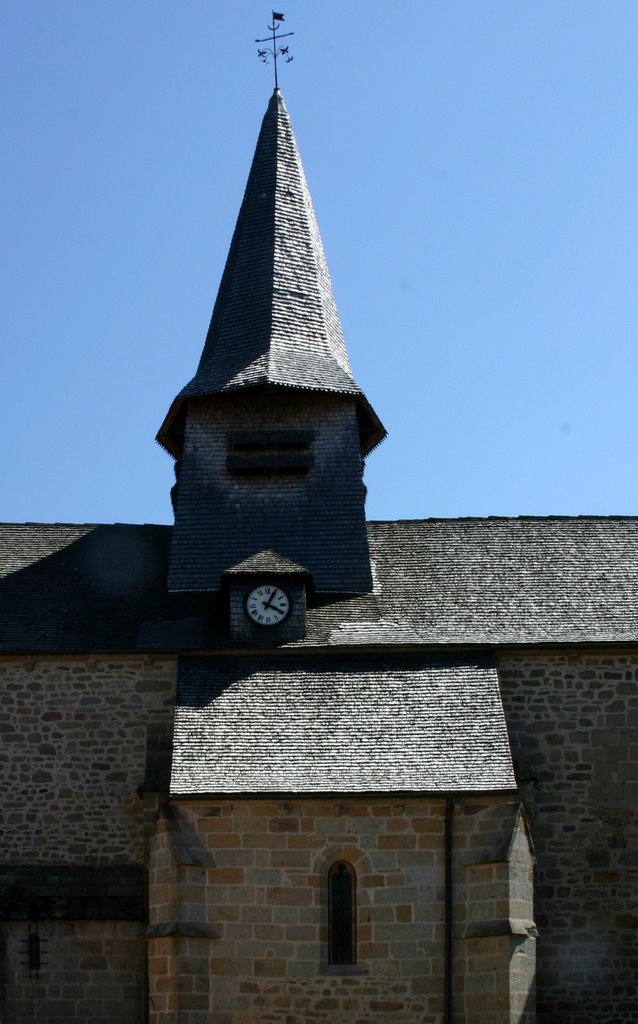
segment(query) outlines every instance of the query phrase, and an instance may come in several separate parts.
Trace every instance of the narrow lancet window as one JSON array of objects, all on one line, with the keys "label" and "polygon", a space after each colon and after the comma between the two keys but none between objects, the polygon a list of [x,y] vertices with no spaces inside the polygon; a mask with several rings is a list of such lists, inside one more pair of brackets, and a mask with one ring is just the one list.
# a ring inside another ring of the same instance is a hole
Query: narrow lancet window
[{"label": "narrow lancet window", "polygon": [[329,933],[329,962],[335,964],[347,964],[356,962],[356,909],[355,872],[351,865],[340,860],[331,866],[328,877]]}]

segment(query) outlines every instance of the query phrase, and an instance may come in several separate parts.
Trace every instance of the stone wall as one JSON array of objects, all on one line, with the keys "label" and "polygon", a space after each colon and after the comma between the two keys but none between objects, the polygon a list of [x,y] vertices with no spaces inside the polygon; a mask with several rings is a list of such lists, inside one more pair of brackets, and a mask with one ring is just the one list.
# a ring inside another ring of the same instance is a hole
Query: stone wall
[{"label": "stone wall", "polygon": [[[159,825],[151,856],[149,875],[150,930],[149,969],[151,1024],[244,1024],[272,1021],[293,1024],[302,1020],[347,1024],[368,1020],[415,1024],[440,1024],[445,988],[445,799],[370,800],[348,797],[343,800],[179,802]],[[455,888],[461,904],[455,916],[455,1020],[469,1023],[464,1004],[470,958],[466,951],[468,867],[489,856],[491,860],[507,858],[512,834],[512,803],[497,795],[481,801],[465,800],[456,810],[454,825]],[[327,874],[332,863],[347,860],[355,869],[357,881],[357,961],[353,965],[328,963]],[[506,981],[506,995],[479,1019],[490,1024],[528,1020],[510,1009],[508,976],[512,947],[510,935],[491,956],[489,971]],[[513,916],[510,901],[510,873],[506,868],[497,881],[495,902],[505,921]],[[489,929],[495,911],[490,902],[487,922],[480,907],[474,921]]]},{"label": "stone wall", "polygon": [[466,871],[456,873],[458,888],[454,902],[457,931],[464,936],[459,945],[459,955],[465,962],[457,974],[460,984],[453,1020],[459,1024],[492,1024],[495,1020],[531,1024],[535,1022],[536,925],[531,913],[534,903],[534,863],[525,819],[519,805],[482,807],[474,802],[456,807],[458,812],[455,844],[459,849],[459,858]]},{"label": "stone wall", "polygon": [[[170,739],[176,670],[174,661],[137,658],[69,658],[7,659],[0,662],[0,758],[3,801],[0,846],[0,966],[0,1021],[4,1024],[66,1024],[91,1021],[97,1024],[141,1024],[145,1017],[144,802],[137,789],[145,782],[167,787],[166,754]],[[28,918],[37,918],[42,944],[39,977],[29,976],[26,941],[29,930]]]},{"label": "stone wall", "polygon": [[144,925],[136,922],[80,922],[44,921],[39,924],[42,965],[38,978],[29,976],[25,941],[29,930],[23,922],[0,922],[0,1021],[4,1024],[87,1024],[140,1024],[144,1021],[145,975]]},{"label": "stone wall", "polygon": [[143,862],[143,806],[138,790],[148,772],[160,771],[158,749],[165,747],[172,725],[176,667],[174,660],[137,658],[43,658],[0,661],[0,687],[3,695],[0,710],[0,774],[3,797],[3,826],[0,835],[0,864],[126,864]]},{"label": "stone wall", "polygon": [[526,795],[537,856],[538,991],[538,1022],[544,1024],[628,1024],[636,1021],[638,961],[638,808],[638,655],[634,652],[592,652],[513,655],[499,660],[499,673],[517,772]]}]

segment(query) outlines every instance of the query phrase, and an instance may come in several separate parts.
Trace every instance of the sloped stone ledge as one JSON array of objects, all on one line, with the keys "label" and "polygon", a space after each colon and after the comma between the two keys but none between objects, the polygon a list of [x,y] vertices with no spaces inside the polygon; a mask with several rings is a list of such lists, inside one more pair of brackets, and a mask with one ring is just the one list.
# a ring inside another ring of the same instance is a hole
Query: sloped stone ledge
[{"label": "sloped stone ledge", "polygon": [[468,925],[463,936],[466,939],[477,939],[489,937],[498,937],[507,935],[537,938],[539,933],[533,920],[520,918],[503,918],[485,922],[476,922]]}]

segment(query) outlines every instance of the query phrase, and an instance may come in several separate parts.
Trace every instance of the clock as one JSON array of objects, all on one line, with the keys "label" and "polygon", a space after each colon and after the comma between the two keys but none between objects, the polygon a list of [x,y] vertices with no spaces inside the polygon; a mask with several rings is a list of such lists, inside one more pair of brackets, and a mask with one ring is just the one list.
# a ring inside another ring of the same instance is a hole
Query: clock
[{"label": "clock", "polygon": [[288,594],[278,585],[271,583],[264,583],[250,591],[245,600],[246,615],[256,624],[266,626],[278,625],[285,621],[290,612],[290,599]]}]

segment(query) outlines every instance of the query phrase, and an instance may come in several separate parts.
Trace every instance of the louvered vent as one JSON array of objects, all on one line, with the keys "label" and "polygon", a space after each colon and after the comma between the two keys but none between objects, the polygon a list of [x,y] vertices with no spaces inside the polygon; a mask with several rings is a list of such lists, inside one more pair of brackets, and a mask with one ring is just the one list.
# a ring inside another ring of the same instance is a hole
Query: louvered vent
[{"label": "louvered vent", "polygon": [[303,476],[307,475],[313,463],[312,447],[313,435],[310,431],[288,430],[290,431],[243,431],[233,432],[228,438],[228,453],[226,463],[227,469],[232,476],[241,477],[266,477]]}]

